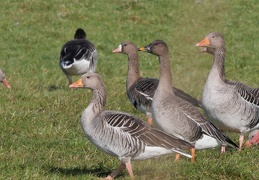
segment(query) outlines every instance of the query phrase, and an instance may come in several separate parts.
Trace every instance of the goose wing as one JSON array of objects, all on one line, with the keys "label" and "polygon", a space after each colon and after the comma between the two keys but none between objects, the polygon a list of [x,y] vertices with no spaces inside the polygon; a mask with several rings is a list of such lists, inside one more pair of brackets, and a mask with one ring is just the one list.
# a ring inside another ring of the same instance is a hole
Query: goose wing
[{"label": "goose wing", "polygon": [[154,146],[162,147],[174,150],[185,155],[186,153],[179,149],[189,149],[193,146],[187,142],[165,133],[148,125],[146,122],[139,119],[129,114],[112,111],[104,111],[101,115],[101,119],[105,120],[104,126],[106,130],[105,137],[109,145],[118,150],[119,151],[127,151],[126,154],[137,154],[144,151],[145,146]]},{"label": "goose wing", "polygon": [[194,122],[193,129],[194,133],[196,133],[196,137],[197,139],[201,137],[203,133],[216,139],[224,144],[228,144],[235,147],[238,147],[234,142],[225,135],[213,124],[205,119],[205,118],[199,111],[199,110],[194,107],[189,103],[185,101],[180,101],[178,104],[183,113],[190,121]]}]

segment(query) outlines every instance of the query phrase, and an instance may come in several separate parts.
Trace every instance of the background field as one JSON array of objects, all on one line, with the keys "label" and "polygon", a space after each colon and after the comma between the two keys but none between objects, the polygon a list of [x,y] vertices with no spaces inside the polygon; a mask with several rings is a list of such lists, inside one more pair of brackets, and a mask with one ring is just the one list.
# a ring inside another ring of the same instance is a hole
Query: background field
[{"label": "background field", "polygon": [[[118,110],[128,112],[145,119],[145,115],[140,113],[133,108],[126,97],[125,88],[125,83],[127,72],[127,56],[120,54],[112,54],[112,49],[116,48],[122,41],[129,40],[140,46],[146,45],[156,39],[164,39],[170,48],[171,62],[174,85],[184,90],[195,97],[200,98],[205,81],[212,64],[212,55],[202,54],[195,44],[204,38],[206,34],[212,31],[218,31],[224,35],[227,47],[226,74],[228,79],[241,81],[253,87],[258,87],[259,63],[259,10],[259,2],[255,0],[219,0],[215,1],[205,0],[165,0],[161,1],[135,0],[98,1],[94,0],[62,0],[49,1],[27,0],[21,1],[15,0],[1,1],[0,10],[1,14],[0,29],[0,67],[5,70],[8,80],[13,88],[7,89],[1,84],[0,103],[0,179],[94,179],[106,176],[120,164],[118,160],[99,151],[85,138],[79,122],[81,114],[91,99],[91,91],[82,89],[69,89],[67,79],[60,69],[58,63],[61,46],[73,37],[75,30],[79,27],[86,29],[89,39],[95,44],[99,54],[97,72],[101,74],[105,83],[108,92],[107,109]],[[228,152],[220,156],[218,148],[197,152],[196,162],[192,164],[189,159],[183,158],[178,162],[173,161],[174,156],[168,156],[140,162],[133,162],[133,171],[137,179],[259,179],[258,166],[258,146],[238,152],[228,148]],[[140,69],[144,77],[159,77],[158,64],[156,57],[146,53],[139,53]],[[116,179],[128,179],[128,175],[125,171]],[[238,134],[227,134],[237,143]],[[74,81],[80,77],[73,77]]]}]

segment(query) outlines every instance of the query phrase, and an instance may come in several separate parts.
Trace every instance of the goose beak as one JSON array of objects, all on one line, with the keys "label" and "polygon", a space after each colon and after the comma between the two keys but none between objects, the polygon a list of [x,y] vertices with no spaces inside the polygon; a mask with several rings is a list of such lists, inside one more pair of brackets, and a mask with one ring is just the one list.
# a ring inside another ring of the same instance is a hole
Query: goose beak
[{"label": "goose beak", "polygon": [[207,37],[201,41],[200,42],[196,44],[196,46],[201,47],[203,47],[210,46],[210,42],[208,38]]},{"label": "goose beak", "polygon": [[142,47],[138,48],[138,51],[146,51],[146,48],[145,47]]},{"label": "goose beak", "polygon": [[112,51],[114,53],[118,53],[122,52],[122,48],[121,43],[117,48]]},{"label": "goose beak", "polygon": [[69,88],[79,88],[83,87],[82,79],[80,79],[70,85],[69,84]]},{"label": "goose beak", "polygon": [[4,85],[8,88],[10,88],[11,87],[9,83],[8,83],[6,79],[5,79],[2,81]]},{"label": "goose beak", "polygon": [[204,39],[195,45],[198,47],[205,47],[204,49],[201,50],[201,52],[206,52],[207,48],[206,47],[207,47],[210,46],[210,42],[208,38],[207,37],[205,38]]}]

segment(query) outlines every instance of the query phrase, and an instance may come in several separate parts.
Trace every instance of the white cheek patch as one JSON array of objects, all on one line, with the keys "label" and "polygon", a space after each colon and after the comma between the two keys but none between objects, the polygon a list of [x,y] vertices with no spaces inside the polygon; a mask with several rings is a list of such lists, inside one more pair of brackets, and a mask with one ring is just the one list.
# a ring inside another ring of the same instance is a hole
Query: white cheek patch
[{"label": "white cheek patch", "polygon": [[121,51],[122,51],[122,45],[120,44],[117,49]]}]

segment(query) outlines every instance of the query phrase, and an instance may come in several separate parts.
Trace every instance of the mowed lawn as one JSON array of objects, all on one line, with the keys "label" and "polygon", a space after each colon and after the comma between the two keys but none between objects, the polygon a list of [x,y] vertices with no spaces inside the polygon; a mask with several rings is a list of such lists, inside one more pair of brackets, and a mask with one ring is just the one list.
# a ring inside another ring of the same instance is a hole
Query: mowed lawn
[{"label": "mowed lawn", "polygon": [[[136,0],[101,1],[87,0],[60,0],[50,1],[26,0],[1,1],[0,10],[1,14],[0,29],[0,66],[5,72],[8,80],[11,85],[11,89],[7,89],[1,83],[0,90],[0,179],[95,179],[105,177],[120,164],[117,158],[109,156],[101,152],[87,140],[81,128],[80,121],[81,114],[88,104],[91,98],[91,91],[83,89],[69,89],[67,79],[58,65],[60,49],[65,42],[73,38],[75,30],[81,26],[87,33],[88,39],[94,43],[99,53],[97,72],[101,75],[106,86],[108,96],[106,109],[128,112],[145,120],[146,116],[134,109],[126,97],[125,86],[128,64],[126,55],[120,54],[113,54],[112,50],[125,40],[131,41],[138,46],[144,46],[156,39],[164,39],[170,48],[171,64],[174,85],[199,99],[209,71],[212,65],[212,55],[200,53],[200,49],[194,45],[203,39],[207,33],[214,31],[221,32],[225,38],[227,49],[225,68],[227,78],[242,82],[253,87],[259,87],[259,2],[255,0],[219,0],[215,1],[205,0],[166,0],[162,1]],[[220,148],[197,151],[195,164],[188,159],[182,156],[179,162],[174,162],[174,155],[161,157],[140,162],[133,162],[133,169],[136,179],[259,179],[258,167],[259,153],[257,146],[239,151],[228,147],[225,154],[220,155]],[[158,61],[156,57],[147,53],[139,52],[141,73],[143,77],[159,77]],[[116,179],[129,179],[126,171],[119,175]],[[227,133],[238,144],[238,134]],[[72,78],[78,80],[80,76]]]}]

